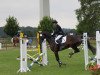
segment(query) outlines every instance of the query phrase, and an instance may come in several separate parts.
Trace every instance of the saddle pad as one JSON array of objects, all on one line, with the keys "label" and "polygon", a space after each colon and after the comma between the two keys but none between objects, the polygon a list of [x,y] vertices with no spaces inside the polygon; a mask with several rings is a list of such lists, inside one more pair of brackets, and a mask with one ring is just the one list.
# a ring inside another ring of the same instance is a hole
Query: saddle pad
[{"label": "saddle pad", "polygon": [[[63,37],[62,38],[62,42],[60,43],[65,43],[66,41],[66,36],[65,36]],[[56,40],[55,38],[55,43],[58,44]]]},{"label": "saddle pad", "polygon": [[62,39],[62,43],[65,43],[66,41],[66,37],[65,35]]}]

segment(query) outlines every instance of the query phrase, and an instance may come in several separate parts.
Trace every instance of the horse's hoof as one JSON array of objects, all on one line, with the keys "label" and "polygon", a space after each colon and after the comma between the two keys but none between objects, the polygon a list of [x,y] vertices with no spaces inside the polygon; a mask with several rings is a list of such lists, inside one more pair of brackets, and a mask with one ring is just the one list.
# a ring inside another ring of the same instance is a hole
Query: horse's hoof
[{"label": "horse's hoof", "polygon": [[63,66],[62,65],[66,66],[66,64],[64,63],[59,63],[59,67]]},{"label": "horse's hoof", "polygon": [[61,67],[61,64],[58,66]]},{"label": "horse's hoof", "polygon": [[62,65],[62,63],[59,63],[59,67],[63,66]]},{"label": "horse's hoof", "polygon": [[58,65],[60,66],[58,67],[65,66],[67,65],[64,63]]}]

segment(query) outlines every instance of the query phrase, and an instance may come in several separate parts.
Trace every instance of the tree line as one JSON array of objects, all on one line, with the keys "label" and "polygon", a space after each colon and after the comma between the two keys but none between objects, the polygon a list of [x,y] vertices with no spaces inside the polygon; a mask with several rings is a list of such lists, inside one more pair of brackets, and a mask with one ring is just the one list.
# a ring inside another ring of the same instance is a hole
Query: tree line
[{"label": "tree line", "polygon": [[[26,26],[28,27],[20,27],[21,31],[26,35],[29,37],[36,37],[37,32],[38,28],[34,27]],[[0,27],[0,37],[5,38],[9,36],[9,37],[11,37],[4,32],[4,27]],[[63,28],[63,30],[65,34],[74,33],[76,34],[76,30],[75,29],[71,29]]]},{"label": "tree line", "polygon": [[[36,27],[32,27],[28,26],[26,27],[19,27],[19,28],[23,33],[29,37],[36,37],[37,28]],[[6,34],[4,31],[4,27],[0,27],[0,37],[4,38],[8,37],[12,37],[11,36]],[[17,35],[17,34],[18,33],[14,34]]]},{"label": "tree line", "polygon": [[[45,31],[52,32],[52,23],[51,25],[52,21],[50,17],[44,17],[43,20],[41,20],[38,26],[39,27],[29,27],[31,26],[24,27],[20,27],[18,22],[16,18],[14,16],[10,16],[6,19],[6,23],[4,27],[0,27],[0,37],[9,37],[7,36],[12,37],[18,34],[19,31],[23,32],[25,36],[26,35],[29,37],[36,37],[37,32],[40,31]],[[76,33],[76,30],[74,29],[69,29],[63,28],[63,32],[64,30],[65,34],[72,33]]]}]

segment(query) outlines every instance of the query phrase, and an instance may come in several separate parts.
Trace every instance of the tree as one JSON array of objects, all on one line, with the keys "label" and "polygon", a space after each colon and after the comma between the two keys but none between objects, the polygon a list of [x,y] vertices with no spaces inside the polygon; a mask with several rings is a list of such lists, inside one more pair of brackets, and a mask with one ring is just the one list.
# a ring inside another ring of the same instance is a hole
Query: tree
[{"label": "tree", "polygon": [[53,28],[52,27],[53,23],[52,25],[52,20],[54,20],[49,17],[45,16],[44,18],[43,16],[43,20],[41,20],[39,25],[38,26],[38,30],[41,31],[46,31],[51,33]]},{"label": "tree", "polygon": [[81,8],[77,9],[76,11],[77,19],[79,23],[77,26],[77,30],[79,33],[88,32],[90,36],[91,35],[94,35],[96,31],[96,30],[100,29],[100,0],[79,0],[81,5]]},{"label": "tree", "polygon": [[20,28],[23,33],[29,37],[36,37],[37,32],[37,28],[28,26],[26,27],[22,27]]},{"label": "tree", "polygon": [[16,18],[9,16],[10,17],[6,19],[6,23],[7,22],[5,26],[4,27],[4,32],[8,35],[12,37],[17,34],[17,33],[19,29],[19,23],[18,23]]}]

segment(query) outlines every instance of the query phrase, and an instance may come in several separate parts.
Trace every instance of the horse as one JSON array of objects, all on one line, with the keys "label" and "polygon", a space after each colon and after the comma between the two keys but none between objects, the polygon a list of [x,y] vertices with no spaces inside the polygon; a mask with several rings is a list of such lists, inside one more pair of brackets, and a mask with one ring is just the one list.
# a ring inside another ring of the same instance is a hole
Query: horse
[{"label": "horse", "polygon": [[[60,61],[60,60],[58,52],[68,48],[72,48],[73,50],[74,51],[69,53],[69,57],[72,57],[73,54],[80,52],[80,49],[79,51],[78,46],[80,46],[81,45],[83,40],[82,41],[82,36],[74,35],[67,35],[65,36],[67,40],[66,40],[64,44],[63,42],[63,47],[61,50],[59,45],[55,43],[55,37],[50,34],[52,33],[47,32],[43,32],[40,34],[42,34],[41,38],[42,42],[45,38],[50,46],[50,49],[54,52],[57,63],[58,62],[60,68],[61,66],[62,65],[67,65],[63,63]],[[94,56],[96,53],[96,49],[91,45],[90,44],[89,40],[87,41],[88,45],[88,47],[92,52]]]},{"label": "horse", "polygon": [[[15,45],[15,48],[20,41],[20,37],[16,36],[14,36],[11,40],[11,41],[13,44],[14,47]],[[27,45],[32,43],[32,42],[31,38],[29,41],[27,37],[23,37],[26,38]]]},{"label": "horse", "polygon": [[11,39],[11,43],[12,42],[14,47],[18,46],[17,45],[18,42],[19,44],[19,37],[15,36]]}]

